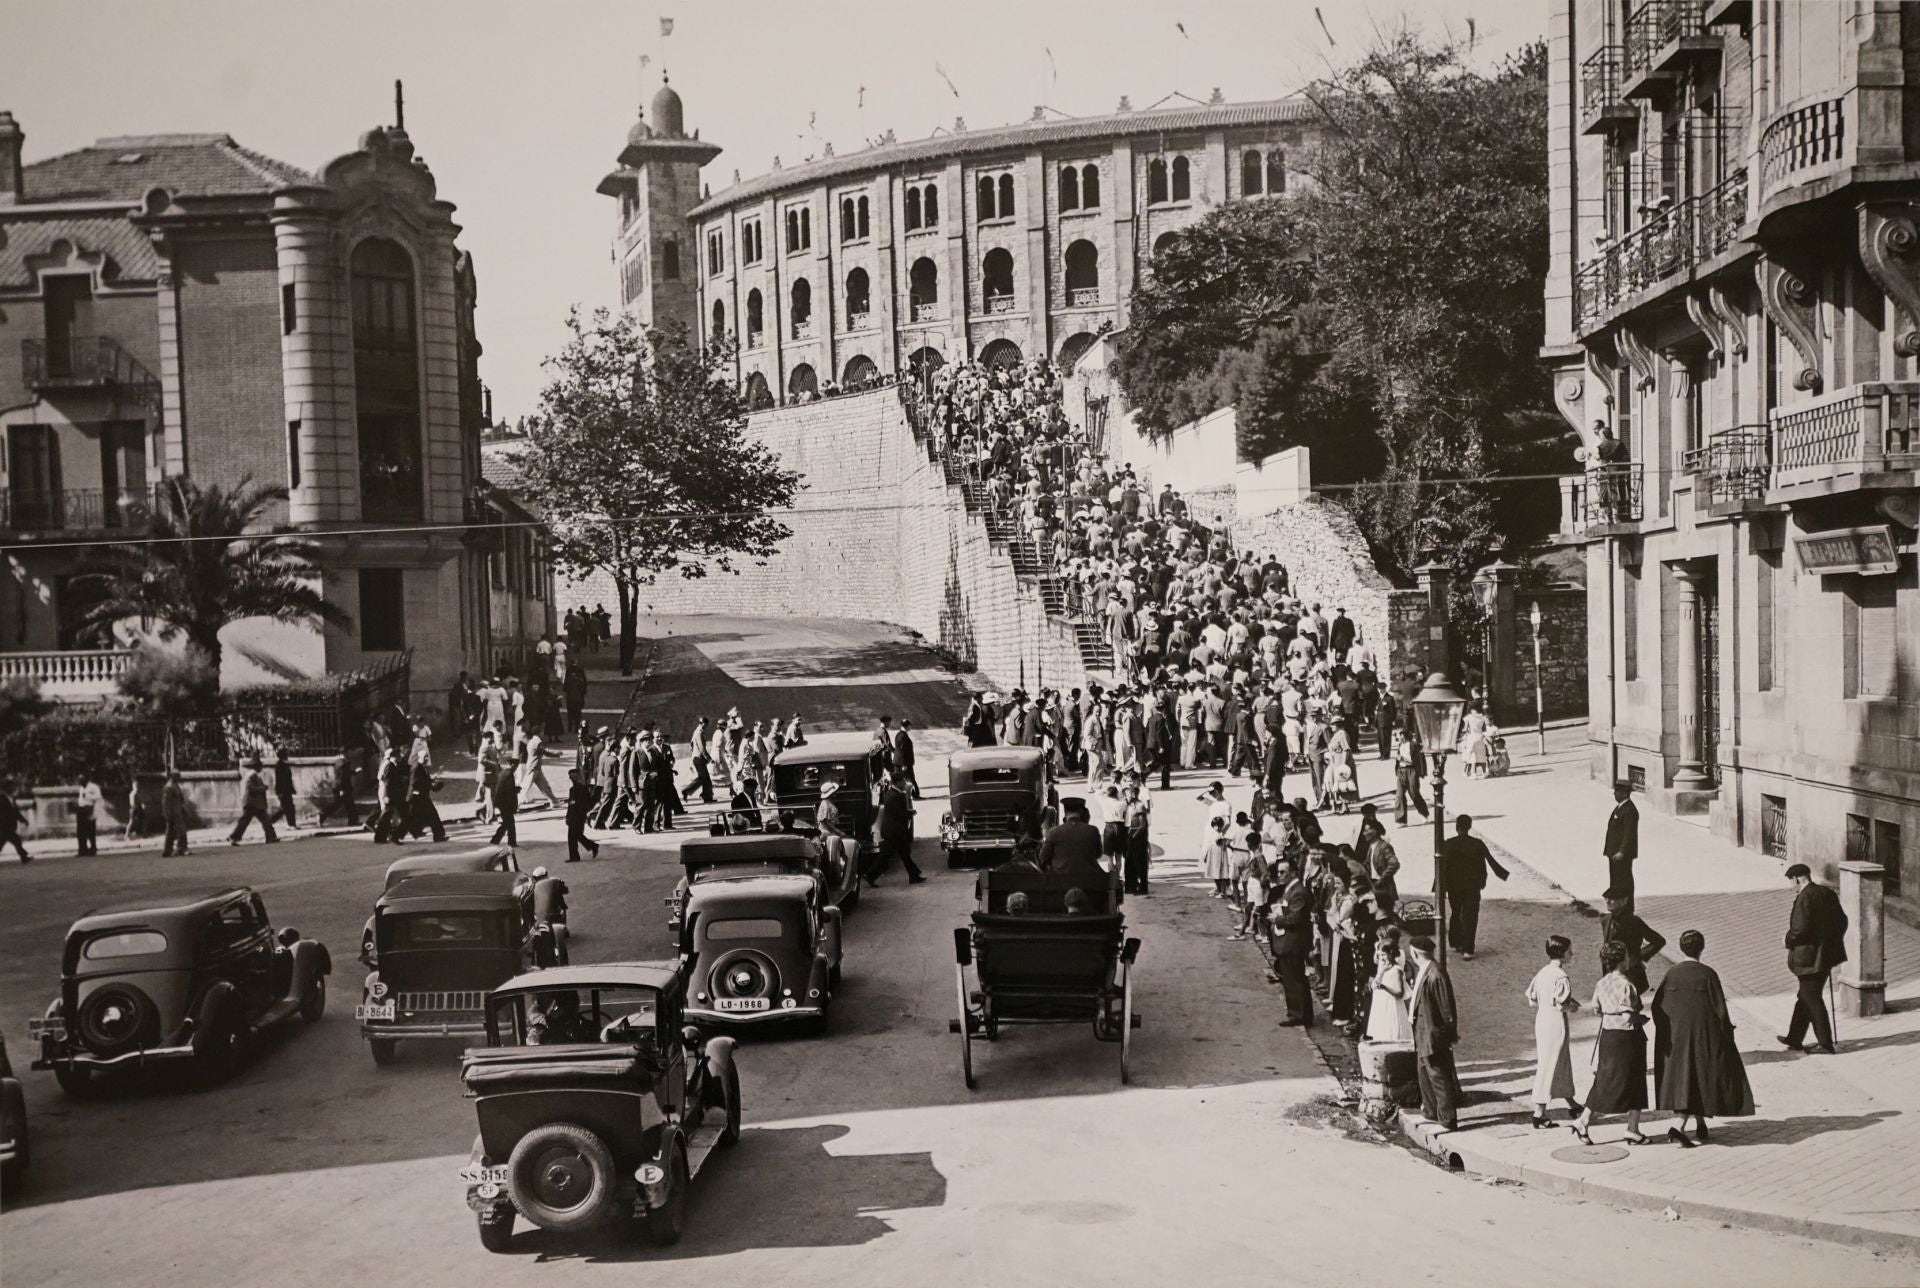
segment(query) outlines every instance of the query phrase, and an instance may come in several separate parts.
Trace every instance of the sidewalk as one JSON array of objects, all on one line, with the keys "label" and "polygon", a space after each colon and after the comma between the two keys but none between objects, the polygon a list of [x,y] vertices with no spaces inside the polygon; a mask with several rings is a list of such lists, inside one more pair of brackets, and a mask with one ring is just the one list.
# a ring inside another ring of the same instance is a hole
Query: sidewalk
[{"label": "sidewalk", "polygon": [[[1551,732],[1546,756],[1516,755],[1511,777],[1449,785],[1449,811],[1470,811],[1485,839],[1532,870],[1488,889],[1476,961],[1450,963],[1464,1031],[1458,1055],[1467,1103],[1459,1132],[1445,1132],[1415,1115],[1402,1115],[1408,1130],[1435,1152],[1468,1169],[1579,1196],[1920,1255],[1920,932],[1890,920],[1885,925],[1889,1013],[1868,1019],[1837,1017],[1839,1055],[1792,1055],[1775,1042],[1792,1009],[1792,986],[1781,944],[1793,897],[1782,862],[1741,850],[1686,822],[1643,811],[1636,881],[1640,914],[1669,941],[1668,960],[1676,960],[1679,933],[1692,927],[1706,935],[1705,955],[1725,984],[1757,1105],[1757,1117],[1712,1123],[1713,1144],[1688,1151],[1662,1140],[1671,1116],[1648,1111],[1642,1128],[1659,1143],[1622,1150],[1614,1161],[1581,1162],[1557,1107],[1552,1130],[1531,1129],[1532,1015],[1522,996],[1550,932],[1573,939],[1570,972],[1584,1007],[1597,974],[1598,920],[1567,902],[1570,895],[1597,909],[1607,873],[1598,846],[1612,802],[1605,785],[1587,777],[1582,729]],[[1595,1020],[1585,1009],[1573,1017],[1575,1081],[1582,1093],[1590,1077]],[[1596,1144],[1619,1143],[1626,1128],[1617,1116],[1594,1128]],[[1560,888],[1549,901],[1540,899],[1540,878]],[[1649,968],[1656,987],[1666,961]]]}]

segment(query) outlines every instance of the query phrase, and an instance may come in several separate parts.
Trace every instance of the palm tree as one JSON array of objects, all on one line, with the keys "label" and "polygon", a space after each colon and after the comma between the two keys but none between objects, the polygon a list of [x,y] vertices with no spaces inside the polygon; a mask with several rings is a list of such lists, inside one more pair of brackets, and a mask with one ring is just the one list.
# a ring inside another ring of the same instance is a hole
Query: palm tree
[{"label": "palm tree", "polygon": [[84,628],[103,628],[136,616],[166,639],[181,635],[210,661],[217,676],[222,652],[220,630],[233,622],[256,617],[289,624],[351,626],[352,618],[320,593],[319,543],[296,534],[268,529],[264,516],[269,507],[289,499],[286,486],[253,483],[250,475],[228,489],[175,475],[160,484],[143,539],[105,548],[86,559],[75,587],[79,601],[86,604],[76,623]]}]

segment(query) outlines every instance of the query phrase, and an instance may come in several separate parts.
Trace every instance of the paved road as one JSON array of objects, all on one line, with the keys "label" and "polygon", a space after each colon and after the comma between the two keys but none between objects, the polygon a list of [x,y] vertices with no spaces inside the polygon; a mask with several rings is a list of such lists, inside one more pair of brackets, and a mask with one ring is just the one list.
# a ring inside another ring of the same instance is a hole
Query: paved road
[{"label": "paved road", "polygon": [[[319,1024],[286,1029],[230,1084],[211,1093],[160,1087],[72,1103],[42,1074],[27,1075],[36,1139],[35,1168],[21,1206],[0,1218],[0,1279],[10,1284],[409,1283],[564,1283],[605,1281],[607,1264],[660,1261],[726,1281],[813,1285],[1152,1283],[1354,1282],[1381,1278],[1536,1285],[1547,1257],[1556,1283],[1716,1284],[1901,1283],[1912,1269],[1851,1250],[1650,1218],[1450,1177],[1400,1149],[1348,1139],[1320,1125],[1319,1099],[1334,1091],[1308,1045],[1283,1029],[1251,949],[1225,941],[1223,913],[1170,859],[1157,896],[1130,904],[1129,919],[1144,942],[1135,1087],[1119,1088],[1116,1051],[1077,1028],[1015,1031],[982,1055],[978,1091],[963,1090],[952,1036],[949,932],[970,906],[970,877],[937,866],[937,792],[920,812],[921,854],[935,880],[915,889],[892,876],[849,918],[847,980],[828,1038],[755,1038],[741,1050],[747,1133],[699,1182],[685,1242],[672,1250],[521,1235],[506,1257],[480,1251],[454,1175],[474,1131],[448,1044],[420,1045],[391,1070],[374,1068],[349,1018],[358,983],[350,953],[391,851],[351,839],[209,851],[181,860],[121,856],[1,867],[0,1022],[16,1041],[54,986],[60,937],[74,912],[109,899],[246,880],[260,889],[277,920],[328,940],[342,963],[331,1010]],[[817,650],[840,655],[843,681],[877,669],[878,683],[831,685],[848,724],[880,711],[958,711],[952,683],[921,678],[880,629],[734,623],[675,635],[747,635],[766,653],[714,663],[702,649],[663,649],[656,683],[692,701],[702,673],[726,673],[718,701],[782,691],[749,683],[757,667],[825,666]],[[572,870],[576,960],[658,955],[669,948],[660,903],[674,877],[669,839],[632,837]],[[549,820],[524,827],[524,863],[559,862],[559,825]],[[1199,826],[1167,798],[1168,837],[1185,838]]]}]

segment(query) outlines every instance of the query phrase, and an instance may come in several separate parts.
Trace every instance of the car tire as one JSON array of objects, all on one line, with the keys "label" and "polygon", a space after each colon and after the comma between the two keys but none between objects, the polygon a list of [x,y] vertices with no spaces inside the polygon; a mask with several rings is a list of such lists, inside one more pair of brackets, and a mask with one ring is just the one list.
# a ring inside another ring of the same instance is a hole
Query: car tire
[{"label": "car tire", "polygon": [[195,1054],[195,1071],[202,1089],[210,1089],[221,1085],[237,1074],[241,1061],[244,1033],[242,1026],[228,1014],[221,1014],[216,1021],[213,1030],[204,1045],[199,1045]]},{"label": "car tire", "polygon": [[484,1249],[492,1253],[504,1253],[509,1251],[514,1230],[516,1214],[510,1209],[502,1216],[490,1221],[485,1215],[478,1216],[477,1227],[480,1241]]},{"label": "car tire", "polygon": [[675,1147],[670,1165],[669,1194],[666,1203],[649,1211],[643,1219],[646,1232],[650,1241],[657,1246],[668,1247],[678,1244],[684,1232],[687,1196],[690,1185],[689,1171],[683,1149]]},{"label": "car tire", "polygon": [[[592,1131],[571,1123],[551,1123],[528,1131],[516,1145],[508,1161],[508,1192],[517,1211],[539,1228],[559,1232],[574,1232],[603,1223],[617,1205],[619,1184],[616,1165],[609,1147]],[[563,1206],[556,1201],[581,1185],[580,1197]]]},{"label": "car tire", "polygon": [[148,1035],[157,1027],[157,1012],[151,1000],[140,988],[114,981],[95,990],[78,1007],[72,1028],[79,1044],[97,1056],[113,1056],[132,1050],[144,1041],[152,1041]]},{"label": "car tire", "polygon": [[54,1065],[55,1078],[62,1091],[69,1097],[75,1099],[83,1099],[89,1096],[92,1090],[94,1073],[92,1069],[84,1066],[63,1063]]},{"label": "car tire", "polygon": [[397,1060],[397,1040],[391,1039],[374,1038],[369,1040],[369,1047],[375,1066],[385,1067],[393,1065]]},{"label": "car tire", "polygon": [[741,1091],[737,1067],[729,1063],[722,1080],[724,1125],[716,1143],[723,1147],[735,1146],[740,1138],[741,1126]]},{"label": "car tire", "polygon": [[29,1130],[23,1090],[15,1084],[8,1086],[4,1102],[0,1107],[0,1130],[14,1141],[15,1157],[0,1167],[0,1196],[11,1198],[16,1195],[31,1158]]},{"label": "car tire", "polygon": [[312,977],[300,1003],[299,1014],[302,1020],[311,1023],[318,1022],[324,1014],[327,998],[326,976],[317,974]]}]

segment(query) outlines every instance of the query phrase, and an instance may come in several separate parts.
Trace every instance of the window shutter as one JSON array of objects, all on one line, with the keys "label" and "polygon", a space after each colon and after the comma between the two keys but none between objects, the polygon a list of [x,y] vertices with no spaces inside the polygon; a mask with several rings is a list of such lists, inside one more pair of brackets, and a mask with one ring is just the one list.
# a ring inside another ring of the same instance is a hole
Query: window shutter
[{"label": "window shutter", "polygon": [[1848,594],[1842,598],[1843,617],[1842,626],[1843,698],[1859,698],[1861,684],[1859,638],[1860,634],[1860,608],[1855,594]]},{"label": "window shutter", "polygon": [[1883,575],[1861,578],[1858,616],[1859,688],[1860,697],[1898,697],[1895,577]]},{"label": "window shutter", "polygon": [[1774,686],[1775,661],[1774,652],[1775,624],[1775,567],[1772,556],[1763,554],[1755,562],[1756,576],[1757,641],[1756,646],[1756,688],[1760,691],[1770,691]]}]

